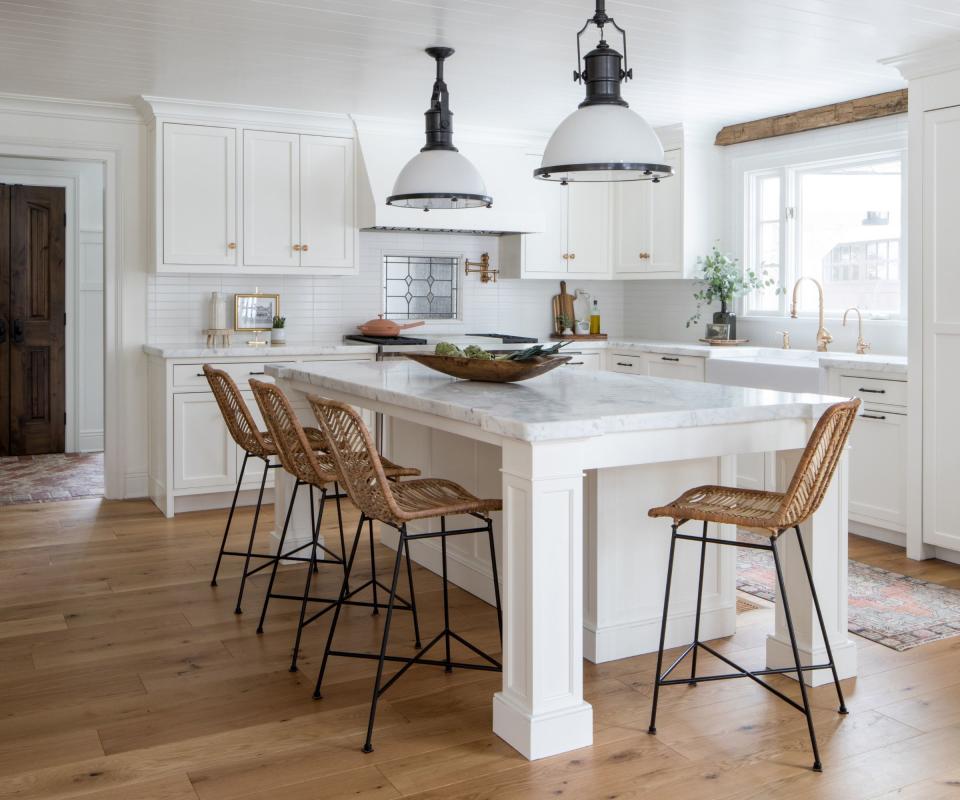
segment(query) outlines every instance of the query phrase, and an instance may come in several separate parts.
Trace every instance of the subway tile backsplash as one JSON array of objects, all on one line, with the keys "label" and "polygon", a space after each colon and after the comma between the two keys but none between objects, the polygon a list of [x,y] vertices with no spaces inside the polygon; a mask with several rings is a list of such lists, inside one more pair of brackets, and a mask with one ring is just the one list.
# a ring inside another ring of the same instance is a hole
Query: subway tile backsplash
[{"label": "subway tile backsplash", "polygon": [[[490,253],[493,266],[499,264],[498,236],[382,231],[360,233],[360,268],[357,276],[313,277],[166,275],[148,275],[148,339],[151,344],[201,343],[208,321],[210,293],[218,290],[230,294],[252,292],[280,293],[281,314],[287,318],[288,341],[294,344],[336,340],[382,312],[382,256],[385,251],[402,254],[439,253],[462,255],[476,261],[484,251]],[[560,292],[557,280],[500,280],[483,285],[477,275],[461,276],[461,290],[463,294],[463,324],[456,327],[457,332],[496,332],[545,337],[552,329],[550,298]],[[623,282],[570,280],[567,292],[582,288],[598,301],[604,331],[615,337],[624,335],[624,286]]]}]

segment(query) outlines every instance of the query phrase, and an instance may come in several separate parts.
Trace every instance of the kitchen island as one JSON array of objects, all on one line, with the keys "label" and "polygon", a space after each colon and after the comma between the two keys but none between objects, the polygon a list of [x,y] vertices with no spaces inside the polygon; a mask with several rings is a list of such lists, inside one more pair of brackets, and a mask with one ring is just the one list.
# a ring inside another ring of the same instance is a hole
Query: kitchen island
[{"label": "kitchen island", "polygon": [[[646,511],[699,484],[733,482],[738,453],[777,452],[779,480],[787,482],[814,425],[832,398],[603,372],[560,370],[520,384],[491,384],[457,381],[413,363],[275,365],[267,368],[309,421],[302,393],[317,393],[384,415],[389,421],[384,453],[431,476],[454,479],[481,496],[503,496],[504,509],[497,523],[503,569],[504,608],[503,687],[493,698],[493,730],[529,759],[535,759],[589,745],[593,740],[592,708],[583,698],[582,657],[603,661],[656,650],[669,544],[669,523],[647,518]],[[856,651],[847,634],[847,465],[845,456],[821,508],[802,528],[841,678],[856,673]],[[701,636],[706,640],[735,632],[735,565],[733,548],[708,552]],[[789,540],[782,552],[803,661],[822,664],[824,652],[797,547]],[[698,547],[679,549],[667,636],[668,647],[692,640]],[[773,668],[793,663],[784,622],[778,611],[776,628],[767,641],[767,663]],[[461,585],[481,595],[483,564],[473,552],[451,554],[460,565]],[[432,568],[433,552],[419,549],[414,558]],[[278,503],[283,503],[290,481],[278,479]],[[711,535],[733,538],[736,531],[721,525]],[[812,681],[823,682],[821,673],[808,673]]]}]

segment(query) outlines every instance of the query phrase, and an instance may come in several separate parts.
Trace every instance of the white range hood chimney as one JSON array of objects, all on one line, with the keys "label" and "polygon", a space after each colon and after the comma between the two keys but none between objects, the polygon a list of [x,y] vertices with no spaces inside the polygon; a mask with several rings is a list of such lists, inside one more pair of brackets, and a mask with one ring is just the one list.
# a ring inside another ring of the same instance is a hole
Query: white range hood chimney
[{"label": "white range hood chimney", "polygon": [[358,220],[360,229],[376,229],[513,233],[539,232],[544,230],[544,213],[537,197],[540,190],[529,169],[529,154],[538,152],[538,143],[496,134],[487,135],[458,131],[458,147],[471,161],[483,177],[488,192],[494,199],[492,208],[436,209],[429,211],[386,205],[386,199],[392,192],[397,176],[410,159],[422,146],[423,133],[418,127],[399,124],[395,121],[363,117],[354,117],[359,147],[357,192]]}]

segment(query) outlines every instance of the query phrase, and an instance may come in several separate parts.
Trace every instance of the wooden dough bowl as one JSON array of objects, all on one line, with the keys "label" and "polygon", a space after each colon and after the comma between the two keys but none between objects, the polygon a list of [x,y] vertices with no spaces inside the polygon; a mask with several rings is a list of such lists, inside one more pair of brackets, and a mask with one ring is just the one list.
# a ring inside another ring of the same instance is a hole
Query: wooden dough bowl
[{"label": "wooden dough bowl", "polygon": [[571,356],[543,356],[524,361],[494,360],[427,354],[404,353],[405,357],[437,371],[460,379],[478,381],[501,383],[523,381],[546,373],[570,361]]}]

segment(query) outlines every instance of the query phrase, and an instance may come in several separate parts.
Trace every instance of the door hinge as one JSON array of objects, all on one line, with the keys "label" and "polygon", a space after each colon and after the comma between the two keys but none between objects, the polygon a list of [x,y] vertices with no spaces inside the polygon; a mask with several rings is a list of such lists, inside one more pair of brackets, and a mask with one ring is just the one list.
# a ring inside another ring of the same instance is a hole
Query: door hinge
[{"label": "door hinge", "polygon": [[64,424],[66,424],[67,420],[67,414],[68,413],[64,412]]},{"label": "door hinge", "polygon": [[65,228],[67,224],[67,216],[66,212],[64,212],[63,219],[63,224]]},{"label": "door hinge", "polygon": [[64,324],[66,327],[67,323],[67,314],[65,311],[64,316]]},{"label": "door hinge", "polygon": [[796,211],[795,207],[786,207],[785,211],[785,215],[786,219],[794,219]]}]

